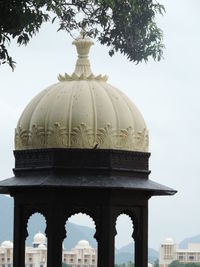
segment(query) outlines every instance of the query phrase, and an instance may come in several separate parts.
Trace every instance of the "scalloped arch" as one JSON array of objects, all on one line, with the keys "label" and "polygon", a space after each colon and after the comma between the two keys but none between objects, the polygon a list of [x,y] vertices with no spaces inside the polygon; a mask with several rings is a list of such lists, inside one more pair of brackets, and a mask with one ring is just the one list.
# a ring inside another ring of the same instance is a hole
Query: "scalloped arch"
[{"label": "scalloped arch", "polygon": [[25,237],[27,238],[29,236],[28,231],[28,224],[31,219],[31,217],[35,215],[35,214],[39,214],[40,215],[44,218],[46,226],[45,231],[45,235],[46,233],[47,225],[48,219],[47,221],[47,216],[45,211],[41,209],[32,208],[27,210],[26,209],[25,216],[25,230],[26,232]]},{"label": "scalloped arch", "polygon": [[69,219],[73,216],[80,214],[88,216],[92,221],[95,227],[95,233],[93,237],[98,241],[97,228],[98,228],[97,225],[97,219],[95,217],[94,212],[87,210],[89,209],[76,208],[74,209],[70,212],[68,212],[65,218],[65,227]]},{"label": "scalloped arch", "polygon": [[124,209],[126,210],[121,211],[115,215],[115,234],[117,234],[116,226],[118,217],[122,215],[125,215],[129,217],[131,221],[132,225],[132,235],[131,235],[134,240],[135,238],[138,233],[138,220],[135,212],[133,211],[128,210]]}]

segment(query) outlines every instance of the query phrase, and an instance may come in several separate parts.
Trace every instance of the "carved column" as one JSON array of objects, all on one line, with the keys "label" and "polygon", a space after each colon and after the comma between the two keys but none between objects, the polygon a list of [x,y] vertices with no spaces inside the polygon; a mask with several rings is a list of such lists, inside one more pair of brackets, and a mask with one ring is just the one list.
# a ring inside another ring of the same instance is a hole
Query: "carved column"
[{"label": "carved column", "polygon": [[98,267],[114,267],[114,261],[115,249],[114,245],[115,233],[115,225],[112,207],[110,206],[103,206],[102,209],[101,214],[99,220],[99,224],[97,227],[98,250]]},{"label": "carved column", "polygon": [[63,218],[62,211],[59,207],[52,207],[51,213],[50,211],[48,215],[46,234],[48,239],[47,252],[47,267],[62,267],[62,244],[64,239],[66,235],[65,231],[65,227]]},{"label": "carved column", "polygon": [[27,236],[27,232],[25,219],[24,216],[23,205],[19,203],[19,202],[15,197],[14,202],[14,245],[13,262],[13,266],[16,267],[24,267],[25,265],[25,241]]},{"label": "carved column", "polygon": [[139,213],[137,215],[137,222],[138,224],[136,233],[134,234],[135,244],[135,267],[147,267],[148,265],[148,203],[146,206],[142,207],[139,209]]}]

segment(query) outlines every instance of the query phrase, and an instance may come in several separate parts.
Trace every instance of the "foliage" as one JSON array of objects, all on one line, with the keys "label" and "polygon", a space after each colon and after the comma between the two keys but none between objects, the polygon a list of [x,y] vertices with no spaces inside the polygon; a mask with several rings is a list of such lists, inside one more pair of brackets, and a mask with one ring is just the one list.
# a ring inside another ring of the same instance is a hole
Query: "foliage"
[{"label": "foliage", "polygon": [[[180,264],[179,261],[175,260],[177,261],[174,261],[170,264],[168,265],[171,267],[180,267]],[[181,266],[182,267],[182,264]]]},{"label": "foliage", "polygon": [[65,263],[62,263],[62,267],[72,267],[72,266]]},{"label": "foliage", "polygon": [[184,263],[186,264],[180,263],[180,262],[176,260],[177,261],[173,261],[169,266],[170,267],[200,267],[200,264],[194,263]]},{"label": "foliage", "polygon": [[154,263],[154,267],[159,267],[159,260],[157,259]]},{"label": "foliage", "polygon": [[128,264],[115,264],[115,267],[134,267],[134,263],[130,262],[126,263]]},{"label": "foliage", "polygon": [[112,56],[117,50],[123,54],[131,61],[138,63],[142,61],[147,61],[149,57],[159,61],[161,59],[163,47],[162,40],[162,32],[157,26],[155,20],[156,14],[164,14],[164,7],[155,0],[0,0],[0,64],[8,63],[13,69],[16,64],[8,52],[8,46],[14,38],[19,45],[26,45],[29,41],[39,30],[43,22],[50,20],[53,22],[58,18],[60,25],[59,30],[65,30],[72,35],[77,30],[84,27],[89,35],[98,39],[100,43],[110,47],[109,54]]}]

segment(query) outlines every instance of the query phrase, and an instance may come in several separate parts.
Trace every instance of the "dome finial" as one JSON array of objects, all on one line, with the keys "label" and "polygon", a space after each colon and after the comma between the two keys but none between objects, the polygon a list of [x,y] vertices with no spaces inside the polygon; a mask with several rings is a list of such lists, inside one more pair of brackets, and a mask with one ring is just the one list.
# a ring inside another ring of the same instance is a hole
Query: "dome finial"
[{"label": "dome finial", "polygon": [[102,75],[98,75],[96,76],[92,73],[90,65],[90,60],[89,62],[88,56],[90,48],[94,43],[91,38],[88,37],[86,32],[83,27],[82,29],[79,36],[79,37],[75,39],[72,43],[72,44],[76,46],[78,57],[76,64],[75,69],[72,75],[68,75],[66,72],[64,75],[59,74],[58,79],[60,82],[67,81],[73,81],[86,80],[90,81],[94,80],[98,81],[102,81],[106,82],[108,78],[107,74],[103,76]]},{"label": "dome finial", "polygon": [[82,75],[86,77],[90,76],[92,73],[90,66],[90,63],[88,57],[89,52],[90,48],[94,43],[87,35],[87,34],[84,29],[82,29],[80,35],[72,44],[74,44],[76,47],[78,55],[78,59],[77,60],[75,69],[74,74],[78,75],[76,76],[80,76]]}]

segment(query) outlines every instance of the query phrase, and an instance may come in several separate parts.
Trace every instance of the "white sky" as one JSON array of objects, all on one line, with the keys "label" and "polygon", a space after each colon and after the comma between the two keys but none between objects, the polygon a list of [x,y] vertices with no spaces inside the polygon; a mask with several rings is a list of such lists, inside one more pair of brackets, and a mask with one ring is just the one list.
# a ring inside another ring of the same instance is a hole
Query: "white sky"
[{"label": "white sky", "polygon": [[[199,103],[200,91],[200,0],[162,0],[167,12],[164,17],[159,19],[159,23],[164,32],[164,41],[166,48],[164,52],[165,59],[159,64],[151,61],[147,64],[134,65],[126,60],[122,55],[118,54],[111,58],[107,55],[108,49],[97,44],[91,49],[90,57],[93,73],[98,74],[109,74],[108,82],[119,88],[133,100],[143,114],[150,133],[150,149],[151,153],[150,166],[152,173],[150,178],[158,182],[169,186],[178,190],[178,194],[173,197],[155,197],[150,200],[149,219],[149,246],[158,249],[159,244],[167,237],[173,237],[177,243],[184,238],[200,233],[200,205],[199,201],[200,175],[199,164],[200,154],[199,150],[200,146],[200,107]],[[0,119],[1,123],[0,130],[0,179],[12,176],[12,169],[14,162],[12,152],[13,148],[14,130],[20,115],[27,103],[40,91],[53,83],[57,82],[57,74],[72,73],[76,59],[76,53],[70,37],[64,33],[57,33],[55,25],[45,24],[37,36],[33,38],[27,47],[18,47],[12,44],[10,51],[17,63],[17,68],[13,73],[8,66],[0,66]],[[123,230],[128,227],[129,221],[120,220],[119,227],[121,234],[117,241],[117,247],[127,244],[130,240],[128,231]],[[79,223],[87,224],[87,220],[75,221]]]}]

